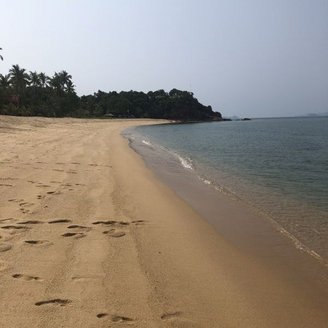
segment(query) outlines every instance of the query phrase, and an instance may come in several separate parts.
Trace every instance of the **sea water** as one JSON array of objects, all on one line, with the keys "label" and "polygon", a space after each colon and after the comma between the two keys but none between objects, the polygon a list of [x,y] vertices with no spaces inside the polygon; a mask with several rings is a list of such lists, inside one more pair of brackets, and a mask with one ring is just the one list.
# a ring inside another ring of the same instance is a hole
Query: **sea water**
[{"label": "sea water", "polygon": [[173,160],[178,165],[198,176],[204,184],[211,185],[218,192],[222,192],[233,198],[248,204],[272,219],[291,236],[315,255],[327,262],[328,258],[328,118],[291,118],[257,119],[249,121],[215,122],[208,123],[143,126],[128,130],[126,134],[133,144],[151,149],[151,155],[170,170]]}]

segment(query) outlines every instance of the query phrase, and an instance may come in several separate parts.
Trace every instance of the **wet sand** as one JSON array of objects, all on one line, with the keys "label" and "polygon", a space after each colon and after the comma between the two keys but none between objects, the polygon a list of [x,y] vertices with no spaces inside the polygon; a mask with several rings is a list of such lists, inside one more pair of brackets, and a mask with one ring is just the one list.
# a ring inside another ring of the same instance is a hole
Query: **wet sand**
[{"label": "wet sand", "polygon": [[[328,294],[324,279],[312,280],[318,274],[305,270],[306,274],[298,274],[296,262],[280,260],[278,255],[270,262],[270,244],[266,248],[263,256],[254,257],[253,249],[242,245],[240,236],[228,222],[232,217],[240,221],[252,215],[244,207],[235,207],[224,198],[218,200],[217,206],[222,208],[222,228],[201,218],[199,209],[193,208],[173,190],[160,181],[145,165],[141,157],[128,147],[128,142],[120,134],[124,128],[138,124],[150,124],[154,121],[124,120],[95,120],[0,117],[0,314],[0,327],[238,327],[325,327],[328,321],[327,298]],[[250,229],[242,232],[244,240],[251,240],[253,235],[247,236]]]}]

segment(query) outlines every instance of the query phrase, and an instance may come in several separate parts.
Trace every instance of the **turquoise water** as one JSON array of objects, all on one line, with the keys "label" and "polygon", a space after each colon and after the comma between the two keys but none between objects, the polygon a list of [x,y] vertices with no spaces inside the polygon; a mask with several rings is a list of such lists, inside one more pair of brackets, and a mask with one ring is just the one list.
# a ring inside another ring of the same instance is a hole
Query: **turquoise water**
[{"label": "turquoise water", "polygon": [[147,126],[135,128],[134,135],[144,146],[148,146],[155,150],[157,146],[163,155],[163,150],[167,151],[168,156],[173,154],[180,165],[198,175],[205,183],[213,185],[216,189],[249,204],[268,216],[285,229],[304,245],[324,259],[328,260],[328,118],[278,118],[276,119],[261,119],[249,121],[223,122],[191,124]]}]

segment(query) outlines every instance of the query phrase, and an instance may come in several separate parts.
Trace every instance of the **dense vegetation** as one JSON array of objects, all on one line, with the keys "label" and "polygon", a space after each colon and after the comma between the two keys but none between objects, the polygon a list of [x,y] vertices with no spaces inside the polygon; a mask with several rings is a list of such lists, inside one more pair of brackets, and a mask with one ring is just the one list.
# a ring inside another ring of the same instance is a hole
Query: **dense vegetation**
[{"label": "dense vegetation", "polygon": [[221,113],[213,112],[211,106],[201,105],[191,92],[174,89],[167,93],[163,90],[151,91],[147,93],[134,91],[110,92],[99,91],[94,94],[80,97],[76,94],[72,76],[65,71],[57,72],[50,78],[43,73],[29,72],[17,65],[13,65],[8,74],[4,75],[0,74],[0,114],[10,115],[33,116],[62,117],[68,116],[75,117],[117,117],[140,118],[162,118],[175,120],[188,121],[221,120]]}]

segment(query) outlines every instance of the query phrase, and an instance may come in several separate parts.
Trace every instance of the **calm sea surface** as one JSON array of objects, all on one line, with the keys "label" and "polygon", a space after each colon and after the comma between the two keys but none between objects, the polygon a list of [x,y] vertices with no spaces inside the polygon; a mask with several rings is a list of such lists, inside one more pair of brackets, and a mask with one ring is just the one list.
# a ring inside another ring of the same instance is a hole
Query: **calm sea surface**
[{"label": "calm sea surface", "polygon": [[153,152],[158,149],[158,155],[174,157],[177,163],[187,170],[192,171],[205,183],[214,186],[218,191],[239,199],[254,207],[271,218],[309,249],[327,261],[328,257],[328,118],[281,118],[277,119],[261,119],[249,121],[224,122],[172,125],[163,125],[138,127],[128,132],[130,138],[146,147],[151,147]]}]

